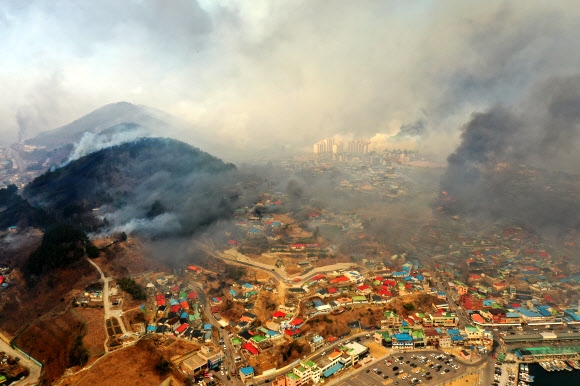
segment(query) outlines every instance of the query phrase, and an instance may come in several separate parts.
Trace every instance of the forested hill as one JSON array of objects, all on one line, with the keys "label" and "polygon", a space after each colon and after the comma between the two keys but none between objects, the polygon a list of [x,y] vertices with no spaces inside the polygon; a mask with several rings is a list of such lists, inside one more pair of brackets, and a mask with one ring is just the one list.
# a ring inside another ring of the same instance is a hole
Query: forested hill
[{"label": "forested hill", "polygon": [[211,155],[180,141],[164,138],[142,138],[135,141],[104,149],[73,161],[67,165],[39,176],[24,189],[24,196],[34,205],[39,206],[58,219],[77,225],[88,231],[94,231],[101,227],[128,227],[132,229],[147,228],[156,234],[156,227],[164,228],[161,232],[194,232],[198,227],[211,224],[215,220],[229,215],[237,195],[232,187],[235,180],[236,168]]}]

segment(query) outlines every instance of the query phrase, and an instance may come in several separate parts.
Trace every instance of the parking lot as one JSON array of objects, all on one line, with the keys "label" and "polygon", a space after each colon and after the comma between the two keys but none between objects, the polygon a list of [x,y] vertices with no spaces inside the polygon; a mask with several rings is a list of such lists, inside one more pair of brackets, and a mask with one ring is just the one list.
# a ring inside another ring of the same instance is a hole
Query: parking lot
[{"label": "parking lot", "polygon": [[365,366],[355,374],[339,382],[338,385],[344,386],[351,385],[357,385],[367,386],[383,384],[386,385],[399,385],[418,384],[435,385],[452,379],[460,375],[465,372],[465,366],[454,363],[453,359],[448,355],[443,355],[439,352],[419,351],[420,352],[397,353],[389,356],[378,361],[374,361]]}]

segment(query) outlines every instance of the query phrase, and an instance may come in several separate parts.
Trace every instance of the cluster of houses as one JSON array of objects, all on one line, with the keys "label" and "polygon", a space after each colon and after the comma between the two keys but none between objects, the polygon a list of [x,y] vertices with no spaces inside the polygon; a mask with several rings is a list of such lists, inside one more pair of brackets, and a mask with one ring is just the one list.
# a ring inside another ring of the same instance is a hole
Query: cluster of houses
[{"label": "cluster of houses", "polygon": [[192,339],[196,338],[200,341],[210,342],[212,338],[213,325],[209,323],[204,323],[202,317],[202,305],[199,301],[198,292],[193,290],[182,284],[180,285],[173,282],[174,278],[172,274],[157,278],[156,283],[148,282],[146,286],[150,293],[154,294],[156,310],[156,321],[147,326],[146,331],[150,333],[171,334],[185,338]]}]

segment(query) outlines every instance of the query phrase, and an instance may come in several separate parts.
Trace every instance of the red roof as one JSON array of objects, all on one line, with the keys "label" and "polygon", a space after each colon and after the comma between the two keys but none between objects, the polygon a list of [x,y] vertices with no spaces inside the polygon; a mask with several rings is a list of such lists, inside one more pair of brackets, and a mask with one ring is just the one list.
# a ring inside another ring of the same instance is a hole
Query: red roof
[{"label": "red roof", "polygon": [[378,294],[382,296],[392,296],[391,292],[385,287],[384,287],[378,291]]},{"label": "red roof", "polygon": [[296,318],[290,322],[291,327],[292,326],[296,326],[299,325],[303,323],[303,320],[299,318]]},{"label": "red roof", "polygon": [[219,307],[215,306],[214,305],[211,309],[211,312],[214,313],[219,313],[220,309]]},{"label": "red roof", "polygon": [[471,317],[475,322],[481,323],[485,323],[485,321],[481,315],[477,314],[472,314]]},{"label": "red roof", "polygon": [[178,304],[176,305],[171,306],[171,312],[176,312],[176,313],[180,311],[181,307],[182,306]]},{"label": "red roof", "polygon": [[198,293],[194,291],[192,291],[187,294],[187,299],[197,299],[198,297]]},{"label": "red roof", "polygon": [[228,239],[228,244],[231,245],[237,245],[237,241],[232,239],[230,239],[229,241]]},{"label": "red roof", "polygon": [[188,324],[184,323],[185,324],[181,324],[175,331],[175,332],[180,333],[184,332],[188,327]]},{"label": "red roof", "polygon": [[299,329],[286,329],[285,332],[285,334],[289,336],[293,336],[297,335],[301,333],[301,330]]},{"label": "red roof", "polygon": [[345,276],[342,276],[335,278],[330,281],[332,283],[337,283],[349,281],[351,280],[347,277]]},{"label": "red roof", "polygon": [[362,286],[358,286],[357,289],[360,291],[364,291],[369,289],[371,287],[367,285],[360,285]]},{"label": "red roof", "polygon": [[173,286],[172,288],[171,286],[171,291],[174,292],[175,292],[179,291],[179,286]]},{"label": "red roof", "polygon": [[285,312],[277,311],[271,315],[273,316],[271,317],[276,318],[281,318],[286,316]]},{"label": "red roof", "polygon": [[191,271],[200,272],[202,271],[202,269],[196,266],[191,265],[187,267],[187,270]]},{"label": "red roof", "polygon": [[187,301],[184,301],[180,302],[181,307],[184,309],[189,309],[189,303],[188,305]]},{"label": "red roof", "polygon": [[161,299],[165,300],[165,296],[162,294],[157,294],[156,297],[157,300],[161,300]]},{"label": "red roof", "polygon": [[388,279],[383,282],[383,285],[390,286],[394,286],[396,285],[396,281]]},{"label": "red roof", "polygon": [[166,302],[165,298],[159,298],[161,299],[157,299],[157,305],[159,306],[163,306],[167,303]]},{"label": "red roof", "polygon": [[313,281],[315,281],[320,280],[325,278],[325,275],[321,274],[318,274],[311,279]]},{"label": "red roof", "polygon": [[256,355],[260,352],[258,350],[253,344],[249,342],[242,345],[243,350],[244,349],[245,349],[251,353],[251,354]]},{"label": "red roof", "polygon": [[337,288],[333,287],[329,287],[328,290],[329,293],[332,294],[337,292]]},{"label": "red roof", "polygon": [[381,278],[383,277],[377,277],[373,280],[376,281],[381,281],[381,283],[383,279]]},{"label": "red roof", "polygon": [[4,281],[4,276],[0,276],[0,283],[1,285]]}]

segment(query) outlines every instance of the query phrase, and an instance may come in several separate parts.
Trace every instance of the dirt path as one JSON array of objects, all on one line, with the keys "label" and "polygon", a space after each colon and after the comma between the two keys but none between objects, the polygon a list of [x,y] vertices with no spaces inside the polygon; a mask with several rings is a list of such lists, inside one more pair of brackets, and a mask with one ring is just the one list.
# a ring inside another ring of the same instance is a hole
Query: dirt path
[{"label": "dirt path", "polygon": [[[106,277],[100,267],[91,259],[87,258],[87,261],[96,268],[100,275],[101,279],[100,279],[103,283],[103,293],[104,315],[104,319],[103,323],[104,325],[105,331],[107,331],[107,327],[106,323],[108,319],[115,318],[118,320],[122,331],[122,334],[126,334],[126,329],[123,321],[121,317],[122,313],[116,314],[111,311],[111,306],[109,296],[109,283],[114,279],[111,277]],[[104,344],[105,353],[108,353],[109,351],[107,344],[108,338]]]}]

